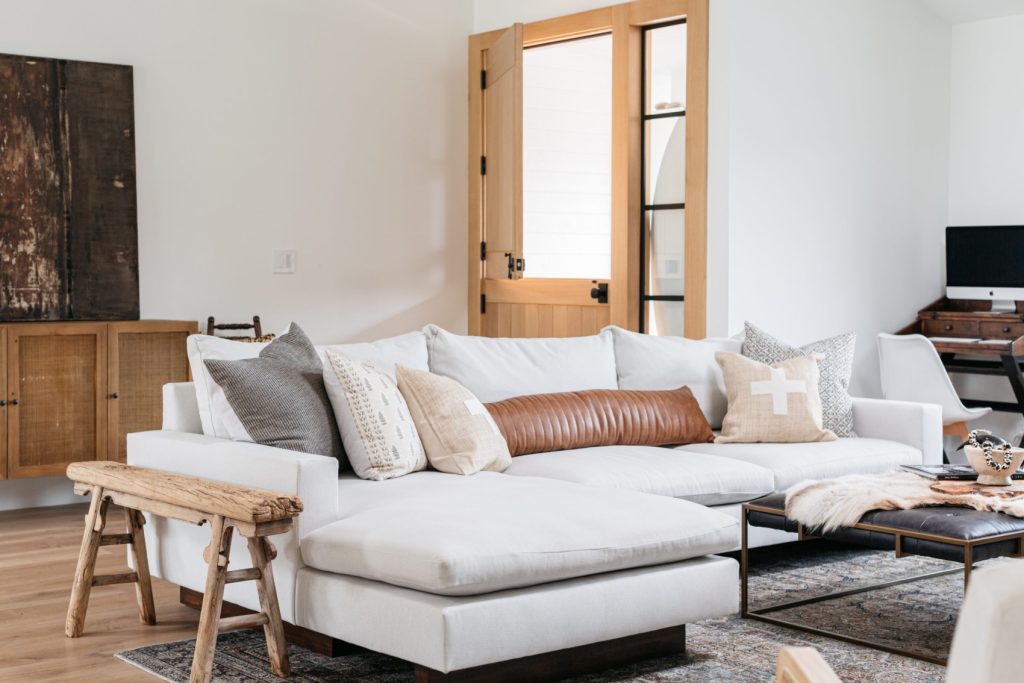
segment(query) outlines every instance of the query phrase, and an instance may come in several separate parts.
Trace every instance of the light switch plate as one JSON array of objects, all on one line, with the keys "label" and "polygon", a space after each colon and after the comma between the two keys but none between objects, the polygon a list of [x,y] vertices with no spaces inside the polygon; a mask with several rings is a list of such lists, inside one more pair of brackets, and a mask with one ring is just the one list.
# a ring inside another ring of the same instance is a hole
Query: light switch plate
[{"label": "light switch plate", "polygon": [[272,273],[277,274],[292,274],[296,272],[297,268],[297,250],[274,250],[273,267]]}]

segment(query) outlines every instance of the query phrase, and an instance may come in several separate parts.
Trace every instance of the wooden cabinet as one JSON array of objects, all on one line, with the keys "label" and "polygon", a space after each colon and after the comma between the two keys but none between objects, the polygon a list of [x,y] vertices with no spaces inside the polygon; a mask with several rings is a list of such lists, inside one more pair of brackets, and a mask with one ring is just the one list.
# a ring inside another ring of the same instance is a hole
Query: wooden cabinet
[{"label": "wooden cabinet", "polygon": [[4,415],[0,428],[6,447],[0,472],[7,479],[63,474],[68,462],[125,458],[125,433],[159,428],[161,416],[161,388],[164,383],[189,379],[184,337],[197,330],[194,322],[160,321],[127,321],[123,322],[63,322],[19,323],[0,326],[0,388],[6,379]]}]

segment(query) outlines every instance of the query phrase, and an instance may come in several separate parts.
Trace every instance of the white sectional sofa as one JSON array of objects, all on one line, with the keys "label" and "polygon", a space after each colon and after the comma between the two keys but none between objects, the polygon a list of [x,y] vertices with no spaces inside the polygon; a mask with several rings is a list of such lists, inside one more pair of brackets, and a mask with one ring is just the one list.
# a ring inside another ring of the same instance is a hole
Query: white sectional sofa
[{"label": "white sectional sofa", "polygon": [[[294,532],[280,537],[274,566],[283,619],[291,624],[416,663],[421,680],[458,679],[521,680],[537,673],[524,663],[541,657],[549,674],[577,671],[594,652],[580,647],[607,642],[595,664],[613,663],[612,651],[635,657],[683,647],[682,629],[686,623],[731,614],[738,608],[737,562],[719,554],[738,548],[740,504],[805,479],[892,469],[901,464],[941,461],[941,414],[938,406],[855,398],[854,427],[860,437],[813,444],[693,444],[675,448],[607,446],[516,457],[504,474],[485,472],[467,477],[425,471],[378,483],[338,473],[335,459],[207,436],[216,409],[189,383],[165,386],[164,430],[128,435],[128,460],[132,464],[299,495],[306,505]],[[726,404],[713,351],[740,349],[734,340],[656,340],[615,329],[590,337],[562,340],[497,340],[463,337],[430,327],[423,332],[369,344],[332,347],[359,360],[421,365],[462,382],[485,403],[523,394],[603,388],[658,389],[690,386],[713,427],[719,426]],[[198,558],[209,539],[207,530],[157,518],[146,526],[152,573],[185,588],[202,591],[206,568]],[[225,600],[256,610],[256,592],[249,584],[228,585]],[[752,546],[792,540],[791,534],[753,528]],[[234,567],[249,566],[244,546],[231,550]],[[200,365],[192,369],[204,397]],[[196,342],[189,342],[196,362],[200,361]],[[256,355],[259,345],[237,352]]]}]

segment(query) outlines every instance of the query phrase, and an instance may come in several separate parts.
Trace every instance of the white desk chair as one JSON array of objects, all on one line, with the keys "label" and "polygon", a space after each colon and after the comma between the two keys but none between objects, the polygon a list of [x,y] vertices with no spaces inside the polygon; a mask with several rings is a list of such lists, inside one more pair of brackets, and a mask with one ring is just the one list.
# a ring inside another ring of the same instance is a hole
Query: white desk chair
[{"label": "white desk chair", "polygon": [[967,422],[983,417],[991,412],[990,407],[970,408],[964,406],[957,394],[938,353],[929,339],[919,334],[895,335],[882,333],[878,335],[877,341],[880,365],[882,394],[885,399],[937,404],[941,405],[944,430],[944,434],[953,434],[966,441],[968,433]]},{"label": "white desk chair", "polygon": [[[956,625],[945,678],[946,683],[1017,683],[1021,680],[1020,635],[1024,627],[1024,560],[1010,560],[985,567],[973,573]],[[777,662],[777,683],[842,683],[816,649],[807,647],[786,647],[781,650]]]}]

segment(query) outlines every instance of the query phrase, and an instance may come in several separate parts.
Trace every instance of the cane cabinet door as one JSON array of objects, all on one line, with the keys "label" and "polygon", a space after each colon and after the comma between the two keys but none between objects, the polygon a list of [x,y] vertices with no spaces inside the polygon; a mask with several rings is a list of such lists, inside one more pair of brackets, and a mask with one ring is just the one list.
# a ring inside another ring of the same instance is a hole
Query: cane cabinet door
[{"label": "cane cabinet door", "polygon": [[6,328],[0,327],[0,479],[6,479],[8,475],[7,446],[7,411],[6,407],[8,398],[7,389],[7,361]]},{"label": "cane cabinet door", "polygon": [[68,463],[105,458],[107,419],[106,391],[107,377],[107,325],[103,323],[76,323],[13,324],[7,327],[7,433],[9,478],[55,475],[63,474]]},{"label": "cane cabinet door", "polygon": [[186,337],[197,330],[195,324],[173,321],[133,321],[109,323],[108,388],[108,448],[107,459],[126,462],[126,437],[128,433],[160,429],[162,421],[162,388],[165,383],[189,381],[189,369],[186,348]]}]

